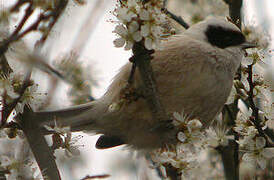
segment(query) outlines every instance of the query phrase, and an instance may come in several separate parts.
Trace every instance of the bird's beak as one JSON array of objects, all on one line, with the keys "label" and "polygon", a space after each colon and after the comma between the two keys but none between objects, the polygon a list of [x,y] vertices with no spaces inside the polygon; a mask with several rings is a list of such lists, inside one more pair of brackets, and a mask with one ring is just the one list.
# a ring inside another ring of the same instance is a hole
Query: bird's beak
[{"label": "bird's beak", "polygon": [[242,49],[254,48],[258,46],[257,45],[253,43],[249,42],[245,41],[247,42],[245,42],[240,45]]}]

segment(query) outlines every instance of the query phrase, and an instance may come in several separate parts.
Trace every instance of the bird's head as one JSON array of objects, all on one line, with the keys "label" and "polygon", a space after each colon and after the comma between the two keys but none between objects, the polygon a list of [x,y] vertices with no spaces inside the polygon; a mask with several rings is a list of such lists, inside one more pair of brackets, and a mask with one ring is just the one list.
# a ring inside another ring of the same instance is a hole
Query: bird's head
[{"label": "bird's head", "polygon": [[236,25],[229,21],[224,18],[216,17],[210,17],[190,27],[186,32],[189,35],[196,39],[204,41],[215,47],[223,49],[231,47],[238,47],[242,49],[253,48],[257,45],[247,42],[245,37],[241,31]]}]

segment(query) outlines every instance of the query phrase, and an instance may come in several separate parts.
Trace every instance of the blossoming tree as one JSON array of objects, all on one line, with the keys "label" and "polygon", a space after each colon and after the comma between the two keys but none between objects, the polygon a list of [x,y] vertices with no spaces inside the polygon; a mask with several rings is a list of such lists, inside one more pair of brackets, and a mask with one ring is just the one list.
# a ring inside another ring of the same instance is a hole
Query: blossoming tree
[{"label": "blossoming tree", "polygon": [[[157,171],[160,178],[181,179],[200,179],[202,173],[202,179],[229,179],[252,178],[244,171],[247,167],[254,170],[252,176],[264,179],[271,179],[274,153],[273,141],[274,137],[273,126],[274,113],[273,94],[273,75],[269,69],[271,58],[274,52],[269,47],[270,40],[265,33],[259,32],[257,27],[247,26],[242,25],[241,14],[242,0],[186,0],[180,1],[150,0],[118,0],[112,14],[117,18],[111,22],[116,24],[114,31],[118,38],[114,40],[114,47],[122,47],[126,50],[132,50],[133,55],[130,59],[132,66],[131,75],[127,78],[130,86],[136,68],[138,68],[148,96],[146,100],[149,105],[153,118],[161,120],[171,119],[173,125],[178,129],[176,146],[167,144],[166,148],[157,149],[148,154],[147,163],[153,165],[152,171]],[[59,149],[63,149],[68,157],[77,156],[80,152],[74,145],[72,134],[69,127],[59,127],[57,118],[54,126],[45,126],[47,133],[39,127],[39,120],[33,118],[33,109],[44,109],[50,102],[52,98],[52,93],[56,91],[56,77],[70,84],[69,96],[74,104],[79,104],[94,100],[90,93],[91,84],[95,83],[94,79],[90,78],[90,74],[84,66],[77,61],[78,57],[77,53],[72,53],[55,62],[53,67],[47,63],[46,57],[42,55],[41,50],[59,19],[67,7],[69,0],[18,0],[6,8],[1,9],[0,21],[0,93],[1,97],[0,150],[0,179],[61,179],[55,160]],[[196,23],[212,13],[216,15],[223,15],[227,10],[229,15],[228,19],[239,27],[249,40],[259,45],[256,49],[248,50],[235,79],[231,94],[221,113],[209,129],[202,128],[202,123],[197,119],[191,119],[184,114],[184,110],[175,113],[170,118],[165,112],[165,106],[157,97],[157,90],[153,75],[153,71],[149,63],[152,54],[162,41],[188,28],[190,23]],[[52,78],[51,86],[48,93],[41,93],[37,92],[38,83],[31,79],[32,70],[39,69],[49,74]],[[35,40],[35,46],[30,50],[22,39],[34,31],[40,33],[40,38]],[[12,67],[8,64],[12,59],[24,64],[24,74],[18,74],[19,67]],[[48,146],[43,135],[51,133],[52,145]],[[180,7],[183,17],[171,13],[169,9],[175,9]],[[12,22],[13,15],[19,12],[23,13],[18,22]],[[108,174],[99,176],[88,176],[82,179],[109,178]],[[11,22],[17,27],[11,32],[5,29]],[[17,149],[6,149],[5,144],[12,148],[12,142],[19,144]],[[86,5],[83,0],[74,0],[73,3],[80,5]],[[33,17],[37,17],[31,23],[26,22]],[[42,98],[45,103],[42,104],[38,101]],[[114,103],[111,108],[115,108]]]}]

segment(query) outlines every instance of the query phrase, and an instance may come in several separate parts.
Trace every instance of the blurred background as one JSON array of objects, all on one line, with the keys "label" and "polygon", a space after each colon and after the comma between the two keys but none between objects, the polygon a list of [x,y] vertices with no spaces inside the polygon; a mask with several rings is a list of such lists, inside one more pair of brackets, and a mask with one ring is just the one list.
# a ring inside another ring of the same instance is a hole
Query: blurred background
[{"label": "blurred background", "polygon": [[[51,63],[72,52],[79,54],[79,60],[85,66],[89,68],[90,75],[94,81],[91,87],[91,95],[96,99],[103,95],[114,76],[124,64],[128,62],[131,52],[123,49],[114,47],[113,41],[116,37],[112,32],[116,24],[111,22],[116,19],[111,12],[115,7],[116,0],[94,0],[86,2],[86,5],[80,6],[76,5],[73,1],[69,1],[69,5],[50,35],[48,40],[42,50],[42,53],[46,55]],[[107,174],[111,175],[108,179],[114,180],[143,179],[156,179],[155,172],[149,168],[144,159],[139,157],[137,153],[128,151],[124,146],[103,150],[99,150],[95,149],[95,144],[98,136],[92,136],[82,133],[76,133],[72,136],[76,139],[75,145],[81,152],[80,156],[69,158],[61,155],[58,159],[58,163],[62,177],[66,180],[73,180],[82,178],[86,175],[98,175]],[[169,0],[168,5],[168,9],[176,15],[182,16],[187,23],[191,24],[200,20],[210,15],[228,16],[228,6],[221,0]],[[243,21],[246,26],[250,25],[258,27],[274,38],[274,0],[244,0],[243,10]],[[66,107],[71,105],[67,93],[69,86],[65,83],[59,83],[57,89],[54,94],[53,100],[48,109],[57,109]],[[39,91],[43,92],[47,91],[49,79],[47,75],[37,71],[33,76],[36,82],[40,85]],[[26,45],[33,49],[35,40],[39,37],[39,33],[33,33],[23,38]],[[15,2],[12,1],[0,0],[2,6],[9,6]],[[11,32],[14,29],[13,24],[20,15],[19,12],[9,26]],[[274,44],[272,40],[270,47],[273,50]]]}]

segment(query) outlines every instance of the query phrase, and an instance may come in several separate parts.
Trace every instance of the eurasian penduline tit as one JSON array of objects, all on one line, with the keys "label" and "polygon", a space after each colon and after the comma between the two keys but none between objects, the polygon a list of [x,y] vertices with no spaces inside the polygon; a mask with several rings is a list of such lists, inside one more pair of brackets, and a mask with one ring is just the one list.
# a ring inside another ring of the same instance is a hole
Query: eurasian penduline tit
[{"label": "eurasian penduline tit", "polygon": [[[200,120],[205,128],[209,126],[211,122],[222,109],[230,93],[233,84],[233,80],[244,54],[244,49],[255,47],[252,43],[248,43],[238,27],[223,18],[216,18],[212,17],[192,26],[187,30],[181,34],[170,38],[162,42],[159,49],[154,52],[151,63],[158,88],[159,97],[165,108],[168,115],[171,117],[174,112],[183,112],[191,119],[195,118]],[[70,125],[73,131],[80,131],[103,134],[98,140],[96,146],[98,148],[108,148],[123,144],[127,144],[133,148],[147,150],[162,147],[167,144],[176,142],[176,136],[175,131],[170,128],[159,128],[161,123],[153,119],[145,99],[141,97],[143,88],[139,73],[137,68],[131,89],[133,94],[140,94],[139,98],[125,99],[124,93],[131,69],[131,63],[127,63],[115,77],[105,94],[99,99],[89,103],[61,110],[54,111],[36,112],[36,117],[43,120],[42,125],[47,124],[53,124],[53,120],[56,119],[60,125]]]}]

